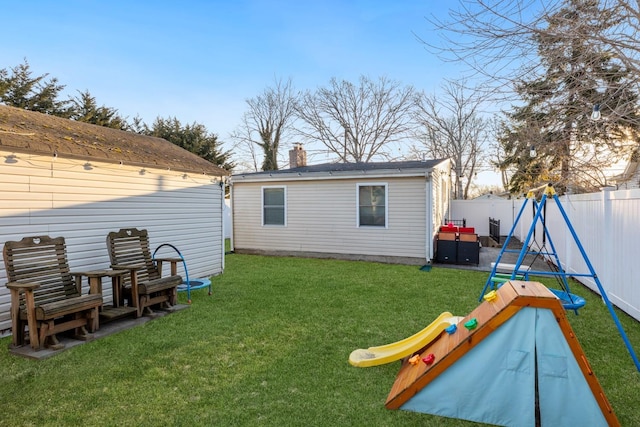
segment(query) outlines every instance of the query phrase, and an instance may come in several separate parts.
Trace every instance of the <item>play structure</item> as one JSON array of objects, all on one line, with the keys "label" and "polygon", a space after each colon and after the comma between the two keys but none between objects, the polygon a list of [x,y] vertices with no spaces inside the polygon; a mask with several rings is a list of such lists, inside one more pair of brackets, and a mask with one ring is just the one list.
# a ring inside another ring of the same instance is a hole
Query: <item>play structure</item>
[{"label": "play structure", "polygon": [[380,346],[354,350],[350,355],[349,360],[350,364],[357,367],[367,367],[376,366],[396,361],[411,355],[427,345],[436,338],[447,328],[458,323],[461,317],[457,317],[448,312],[443,312],[428,326],[419,332],[409,337],[394,343]]},{"label": "play structure", "polygon": [[177,291],[182,292],[186,291],[188,303],[191,304],[191,290],[202,289],[200,288],[208,287],[208,294],[211,295],[212,293],[211,280],[206,278],[200,279],[190,280],[186,263],[184,256],[181,253],[174,245],[167,243],[163,243],[157,247],[153,254],[152,258],[156,259],[155,258],[157,252],[163,247],[168,247],[174,250],[178,255],[183,265],[185,272],[185,281],[177,286]]},{"label": "play structure", "polygon": [[410,357],[404,360],[386,401],[386,407],[498,425],[519,426],[571,426],[578,425],[601,426],[617,426],[619,423],[566,317],[566,312],[560,300],[541,283],[526,281],[506,281],[497,289],[486,294],[478,307],[458,323],[458,327],[446,329],[432,341]]},{"label": "play structure", "polygon": [[[542,196],[540,202],[536,201],[533,192],[529,192],[504,243],[496,261],[480,295],[480,302],[489,288],[495,289],[508,280],[528,280],[531,275],[556,277],[561,289],[549,289],[561,301],[564,308],[568,310],[573,310],[577,314],[579,309],[585,305],[585,299],[572,293],[567,278],[572,277],[589,277],[593,279],[606,306],[629,352],[638,371],[640,371],[640,363],[605,291],[553,187],[549,183]],[[552,238],[546,225],[547,203],[549,198],[553,199],[588,269],[588,273],[565,272],[557,254]],[[530,201],[533,209],[533,219],[521,250],[517,251],[509,250],[508,245],[521,218]],[[551,267],[550,271],[535,271],[529,266],[523,265],[524,257],[531,254],[543,257]],[[519,252],[518,259],[514,265],[503,265],[500,261],[505,252]],[[541,246],[535,238],[536,228],[539,223],[543,232]],[[497,272],[501,267],[511,272],[507,274]]]}]

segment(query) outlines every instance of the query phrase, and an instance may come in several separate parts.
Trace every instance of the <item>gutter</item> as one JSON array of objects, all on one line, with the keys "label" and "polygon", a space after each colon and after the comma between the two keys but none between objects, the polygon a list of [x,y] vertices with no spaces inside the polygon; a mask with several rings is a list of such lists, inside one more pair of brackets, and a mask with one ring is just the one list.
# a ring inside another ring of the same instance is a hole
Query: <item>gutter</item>
[{"label": "gutter", "polygon": [[231,179],[236,182],[257,182],[280,181],[305,181],[322,179],[325,180],[373,178],[377,179],[403,177],[420,177],[429,176],[430,171],[420,170],[409,170],[405,171],[391,170],[361,171],[360,173],[346,172],[321,172],[299,173],[283,173],[252,175],[232,175]]}]

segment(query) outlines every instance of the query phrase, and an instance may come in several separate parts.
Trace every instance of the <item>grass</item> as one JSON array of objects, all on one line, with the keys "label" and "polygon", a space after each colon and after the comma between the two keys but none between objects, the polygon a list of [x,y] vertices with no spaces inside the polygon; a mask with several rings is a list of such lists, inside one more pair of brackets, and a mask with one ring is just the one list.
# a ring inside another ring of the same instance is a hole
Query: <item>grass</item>
[{"label": "grass", "polygon": [[[190,308],[100,340],[70,349],[52,358],[40,361],[26,360],[0,351],[0,426],[118,425],[321,426],[475,426],[479,424],[384,408],[384,403],[400,366],[399,362],[367,369],[352,368],[346,361],[352,349],[384,344],[402,339],[425,327],[443,311],[465,316],[475,307],[488,273],[439,268],[423,273],[417,267],[360,262],[255,256],[234,254],[227,257],[225,274],[213,279],[213,296],[206,296],[206,289],[194,291]],[[640,377],[606,309],[594,294],[577,285],[572,290],[588,299],[579,316],[569,315],[569,319],[622,425],[640,425]],[[640,324],[624,314],[618,314],[636,350],[640,350]],[[478,389],[478,404],[489,397]],[[10,340],[4,337],[0,343],[5,349]]]}]

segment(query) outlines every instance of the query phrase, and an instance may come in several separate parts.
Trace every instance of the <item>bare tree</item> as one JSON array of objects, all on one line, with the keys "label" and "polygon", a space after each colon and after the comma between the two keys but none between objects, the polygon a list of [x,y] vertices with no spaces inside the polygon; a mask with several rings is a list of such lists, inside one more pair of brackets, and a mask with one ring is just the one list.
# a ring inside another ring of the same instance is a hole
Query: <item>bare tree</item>
[{"label": "bare tree", "polygon": [[[507,91],[512,94],[515,81],[531,79],[532,74],[540,74],[543,66],[538,55],[540,38],[553,39],[559,44],[569,46],[577,41],[609,53],[623,68],[636,77],[635,84],[640,84],[640,2],[625,0],[581,0],[580,3],[591,4],[602,12],[595,24],[591,17],[570,17],[565,25],[550,26],[549,21],[558,20],[559,12],[571,2],[566,0],[459,0],[459,8],[449,10],[448,18],[442,19],[432,17],[427,20],[438,37],[428,38],[418,36],[432,53],[436,53],[442,60],[466,63],[470,72],[484,77],[494,84],[486,85],[494,91]],[[617,93],[611,91],[601,97],[601,105],[614,103]],[[601,23],[601,31],[590,31]]]},{"label": "bare tree", "polygon": [[261,170],[278,170],[278,152],[281,145],[291,131],[299,95],[294,89],[290,79],[286,81],[276,80],[274,87],[268,87],[257,97],[246,100],[248,110],[243,116],[241,124],[231,135],[236,147],[242,147],[250,154],[254,169],[258,171],[258,154],[253,146],[259,146],[262,150],[263,158]]},{"label": "bare tree", "polygon": [[[430,20],[441,36],[442,44],[428,43],[431,49],[447,59],[464,61],[471,70],[493,83],[484,85],[508,97],[513,106],[508,115],[508,124],[501,138],[507,156],[498,162],[505,168],[508,162],[518,170],[510,187],[515,190],[545,178],[556,180],[562,186],[596,186],[603,181],[602,170],[632,152],[638,144],[637,130],[640,125],[637,94],[640,83],[640,45],[636,42],[640,32],[640,3],[622,0],[460,0],[460,8],[450,11],[448,20]],[[592,107],[602,111],[603,120],[597,125],[588,121]],[[528,148],[536,145],[538,158],[530,158]],[[568,181],[578,178],[577,172],[583,173],[579,184]]]},{"label": "bare tree", "polygon": [[456,83],[451,82],[443,86],[443,93],[439,95],[422,96],[418,99],[416,117],[419,124],[418,137],[423,142],[421,147],[415,147],[414,151],[425,151],[431,158],[451,158],[454,163],[456,198],[467,198],[472,179],[480,163],[483,159],[483,148],[487,140],[487,120],[479,116],[479,109],[482,103],[482,99],[464,89],[464,82]]},{"label": "bare tree", "polygon": [[415,91],[412,86],[401,86],[400,83],[383,78],[373,81],[361,75],[358,86],[350,82],[332,78],[328,87],[318,89],[314,92],[306,92],[298,109],[298,116],[304,124],[299,131],[305,139],[322,142],[330,152],[336,154],[342,162],[369,162],[376,155],[389,155],[387,147],[390,143],[399,141],[406,137],[412,128],[411,113],[414,105]]}]

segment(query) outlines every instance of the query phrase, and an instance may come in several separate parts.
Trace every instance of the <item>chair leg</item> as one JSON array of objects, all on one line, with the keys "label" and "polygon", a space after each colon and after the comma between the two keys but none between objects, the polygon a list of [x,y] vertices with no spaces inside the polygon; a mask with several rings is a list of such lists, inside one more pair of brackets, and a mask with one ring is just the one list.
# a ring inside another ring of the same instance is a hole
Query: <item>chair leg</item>
[{"label": "chair leg", "polygon": [[18,347],[24,345],[25,341],[25,328],[26,326],[24,321],[20,319],[20,300],[19,302],[20,295],[19,291],[14,289],[10,290],[11,297],[11,301],[10,312],[12,328],[12,347]]},{"label": "chair leg", "polygon": [[51,336],[50,340],[54,341],[54,346],[60,344],[54,334],[50,334],[49,331],[53,330],[54,323],[52,319],[49,321],[44,321],[40,322],[40,328],[31,332],[31,326],[30,329],[31,345],[35,350],[39,350],[45,347],[46,342],[48,337]]},{"label": "chair leg", "polygon": [[[42,347],[42,342],[40,339],[38,325],[35,314],[35,301],[34,297],[33,292],[25,292],[25,299],[27,311],[27,322],[29,330],[29,337],[31,346],[34,350],[38,350]],[[41,325],[41,327],[45,325]]]},{"label": "chair leg", "polygon": [[16,335],[12,339],[12,345],[17,347],[24,346],[27,341],[27,324],[23,321],[19,321],[17,325],[17,333],[12,327],[12,333]]},{"label": "chair leg", "polygon": [[81,326],[77,328],[75,328],[73,337],[76,339],[86,341],[90,340],[93,337],[91,333],[87,330],[85,326]]},{"label": "chair leg", "polygon": [[92,308],[88,315],[89,319],[88,320],[89,332],[92,333],[99,329],[99,308],[97,307],[93,309]]},{"label": "chair leg", "polygon": [[52,350],[59,350],[65,347],[65,345],[59,342],[56,335],[52,334],[45,338],[46,342],[46,347],[51,349]]},{"label": "chair leg", "polygon": [[137,317],[141,317],[143,314],[147,314],[145,313],[152,310],[146,306],[147,302],[147,296],[145,295],[141,295],[143,296],[139,296],[139,298],[137,302]]},{"label": "chair leg", "polygon": [[75,319],[79,319],[84,321],[84,324],[74,329],[74,338],[80,340],[88,340],[92,339],[92,333],[95,331],[94,326],[96,317],[94,313],[99,309],[95,308],[88,311],[77,313],[75,315]]},{"label": "chair leg", "polygon": [[171,288],[170,293],[170,303],[172,306],[177,304],[177,287],[173,287],[175,288]]}]

